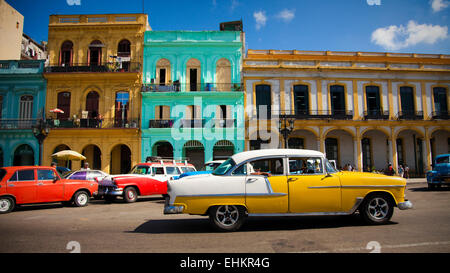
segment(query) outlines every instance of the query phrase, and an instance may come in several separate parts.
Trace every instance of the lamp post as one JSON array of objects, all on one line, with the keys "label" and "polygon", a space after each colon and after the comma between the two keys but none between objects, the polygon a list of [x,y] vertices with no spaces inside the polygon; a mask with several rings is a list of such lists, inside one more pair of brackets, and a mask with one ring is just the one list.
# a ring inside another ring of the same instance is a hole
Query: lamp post
[{"label": "lamp post", "polygon": [[296,119],[296,116],[294,115],[283,114],[278,117],[280,117],[279,128],[280,133],[283,135],[284,141],[284,147],[288,149],[288,145],[287,141],[288,137],[292,132],[294,129],[294,123]]},{"label": "lamp post", "polygon": [[42,158],[43,142],[49,133],[49,127],[45,121],[44,119],[38,119],[36,125],[33,126],[32,131],[33,129],[33,134],[36,138],[38,140],[39,146],[39,165],[42,165]]}]

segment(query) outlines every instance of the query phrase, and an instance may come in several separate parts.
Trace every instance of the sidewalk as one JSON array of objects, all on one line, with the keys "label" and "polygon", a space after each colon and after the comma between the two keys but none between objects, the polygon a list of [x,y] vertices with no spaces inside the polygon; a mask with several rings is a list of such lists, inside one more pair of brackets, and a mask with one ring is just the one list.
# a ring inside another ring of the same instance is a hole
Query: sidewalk
[{"label": "sidewalk", "polygon": [[427,182],[426,178],[409,178],[411,179],[407,179],[407,184],[418,183],[425,183]]}]

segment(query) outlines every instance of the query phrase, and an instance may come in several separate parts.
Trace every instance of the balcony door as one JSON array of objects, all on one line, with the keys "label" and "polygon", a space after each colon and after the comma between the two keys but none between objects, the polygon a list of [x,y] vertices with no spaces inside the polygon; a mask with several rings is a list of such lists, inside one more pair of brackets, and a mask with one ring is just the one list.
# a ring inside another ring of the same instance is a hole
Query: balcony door
[{"label": "balcony door", "polygon": [[435,87],[434,89],[433,87],[434,102],[434,106],[435,112],[439,115],[448,115],[448,111],[447,94],[447,89],[442,87]]},{"label": "balcony door", "polygon": [[366,89],[366,99],[367,111],[368,115],[372,115],[373,116],[381,114],[380,112],[381,106],[380,96],[379,87],[377,86],[367,86]]},{"label": "balcony door", "polygon": [[92,91],[90,92],[89,92],[86,98],[86,111],[88,111],[88,118],[90,119],[94,119],[98,117],[99,111],[99,95],[97,92],[93,91]]},{"label": "balcony door", "polygon": [[89,45],[88,64],[88,65],[93,66],[100,66],[102,62],[101,60],[102,58],[102,49],[103,45],[100,40],[95,40]]},{"label": "balcony door", "polygon": [[71,93],[69,92],[59,92],[57,98],[57,108],[62,110],[65,112],[63,113],[57,113],[57,119],[62,120],[67,120],[70,116],[70,107]]},{"label": "balcony door", "polygon": [[257,85],[255,90],[256,102],[256,108],[257,118],[260,119],[270,119],[271,117],[271,86],[269,85]]},{"label": "balcony door", "polygon": [[308,115],[309,113],[309,107],[308,90],[308,86],[306,85],[295,85],[294,88],[294,97],[295,109],[295,113],[297,116],[301,116]]},{"label": "balcony door", "polygon": [[32,123],[31,121],[33,113],[33,103],[34,99],[33,96],[29,95],[25,95],[20,97],[19,106],[19,122],[18,124],[19,128],[31,128]]},{"label": "balcony door", "polygon": [[330,91],[331,105],[332,115],[345,115],[346,106],[345,103],[345,90],[344,86],[340,85],[334,85],[330,87]]},{"label": "balcony door", "polygon": [[129,101],[129,93],[125,91],[121,91],[116,93],[115,106],[115,127],[125,127],[125,124],[127,124],[128,117]]},{"label": "balcony door", "polygon": [[414,95],[413,88],[411,87],[400,87],[401,107],[402,115],[405,116],[411,116],[415,115],[415,110]]}]

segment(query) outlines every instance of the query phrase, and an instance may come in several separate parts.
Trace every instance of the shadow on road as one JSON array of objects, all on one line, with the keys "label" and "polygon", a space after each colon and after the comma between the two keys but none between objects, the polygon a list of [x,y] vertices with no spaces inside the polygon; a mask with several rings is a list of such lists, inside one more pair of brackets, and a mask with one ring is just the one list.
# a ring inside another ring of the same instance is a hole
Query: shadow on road
[{"label": "shadow on road", "polygon": [[426,185],[426,187],[419,187],[407,189],[410,191],[417,192],[446,192],[450,191],[450,187],[446,186],[441,187],[433,189],[429,189]]},{"label": "shadow on road", "polygon": [[[366,226],[365,222],[357,215],[350,216],[322,216],[300,217],[249,217],[239,231],[240,232],[266,231],[289,230],[314,229],[347,227],[356,226]],[[168,233],[203,233],[216,232],[210,225],[207,217],[195,219],[172,219],[162,220],[160,219],[147,221],[131,232],[138,233],[149,233],[153,234]],[[390,222],[386,225],[392,225],[397,224],[396,222]]]}]

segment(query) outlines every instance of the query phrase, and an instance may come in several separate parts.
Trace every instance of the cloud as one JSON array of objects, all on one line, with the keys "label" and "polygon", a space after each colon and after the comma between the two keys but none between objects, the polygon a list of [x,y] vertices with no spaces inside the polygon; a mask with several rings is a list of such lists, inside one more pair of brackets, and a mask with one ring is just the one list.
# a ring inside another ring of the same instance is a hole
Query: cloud
[{"label": "cloud", "polygon": [[258,30],[265,26],[266,24],[267,19],[266,12],[264,11],[258,11],[253,13],[253,16],[256,22],[256,29]]},{"label": "cloud", "polygon": [[405,28],[403,25],[397,26],[393,25],[383,28],[376,29],[372,34],[371,41],[380,46],[388,50],[398,50],[422,43],[429,44],[433,44],[440,40],[448,39],[448,27],[446,26],[419,24],[412,20],[410,20]]},{"label": "cloud", "polygon": [[438,12],[446,8],[450,5],[450,2],[445,0],[430,0],[431,6],[434,12]]},{"label": "cloud", "polygon": [[377,5],[377,6],[381,5],[381,0],[366,0],[368,5],[373,6],[373,5]]},{"label": "cloud", "polygon": [[295,18],[295,9],[290,10],[288,9],[284,9],[276,15],[276,17],[286,22],[289,22]]},{"label": "cloud", "polygon": [[81,4],[81,0],[66,0],[66,3],[71,6],[75,5],[80,6]]}]

